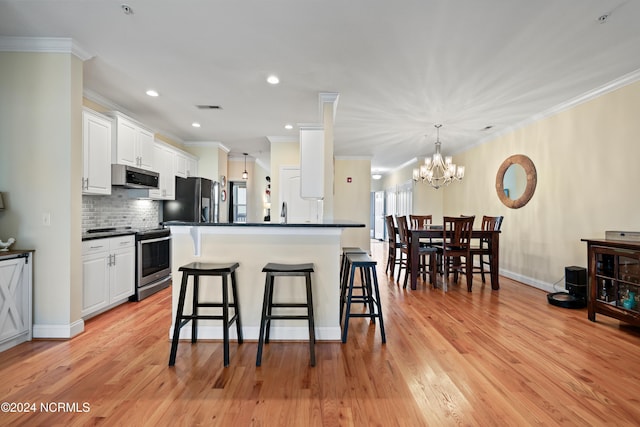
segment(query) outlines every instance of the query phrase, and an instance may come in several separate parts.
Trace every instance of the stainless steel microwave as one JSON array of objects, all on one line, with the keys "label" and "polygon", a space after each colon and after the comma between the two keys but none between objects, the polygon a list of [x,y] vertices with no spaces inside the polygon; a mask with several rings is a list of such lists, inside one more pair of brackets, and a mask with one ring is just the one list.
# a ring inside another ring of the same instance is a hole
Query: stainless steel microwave
[{"label": "stainless steel microwave", "polygon": [[159,173],[126,165],[116,164],[112,164],[112,185],[126,188],[149,189],[158,189],[159,185]]}]

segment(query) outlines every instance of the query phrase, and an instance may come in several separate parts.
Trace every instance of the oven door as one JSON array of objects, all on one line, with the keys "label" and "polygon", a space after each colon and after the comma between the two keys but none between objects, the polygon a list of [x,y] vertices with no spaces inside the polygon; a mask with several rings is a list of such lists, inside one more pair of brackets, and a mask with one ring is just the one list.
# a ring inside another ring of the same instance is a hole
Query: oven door
[{"label": "oven door", "polygon": [[142,240],[137,241],[137,278],[136,285],[139,289],[152,283],[171,276],[171,236],[164,237]]}]

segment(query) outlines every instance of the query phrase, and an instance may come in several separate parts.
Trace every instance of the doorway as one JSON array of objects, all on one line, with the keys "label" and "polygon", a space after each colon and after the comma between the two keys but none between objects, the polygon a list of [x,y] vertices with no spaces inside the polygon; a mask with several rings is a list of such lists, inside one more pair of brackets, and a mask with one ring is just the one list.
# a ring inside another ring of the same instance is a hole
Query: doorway
[{"label": "doorway", "polygon": [[247,196],[246,181],[230,181],[230,190],[228,208],[229,206],[229,218],[232,223],[247,223]]}]

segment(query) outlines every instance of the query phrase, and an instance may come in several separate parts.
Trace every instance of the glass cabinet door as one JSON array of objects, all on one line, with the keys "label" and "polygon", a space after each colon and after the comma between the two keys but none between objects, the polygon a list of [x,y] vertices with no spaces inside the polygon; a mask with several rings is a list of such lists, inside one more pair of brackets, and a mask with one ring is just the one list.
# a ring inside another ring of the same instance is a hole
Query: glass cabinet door
[{"label": "glass cabinet door", "polygon": [[640,300],[640,260],[636,253],[620,250],[616,251],[596,251],[596,272],[597,300],[611,305],[629,310],[633,310],[640,311],[638,307]]}]

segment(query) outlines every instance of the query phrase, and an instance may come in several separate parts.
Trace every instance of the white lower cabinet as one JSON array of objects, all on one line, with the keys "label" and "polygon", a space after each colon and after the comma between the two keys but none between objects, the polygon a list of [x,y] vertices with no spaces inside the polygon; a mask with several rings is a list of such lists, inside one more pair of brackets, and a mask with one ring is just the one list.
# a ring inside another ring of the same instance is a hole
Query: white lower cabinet
[{"label": "white lower cabinet", "polygon": [[126,301],[135,291],[135,243],[133,235],[83,241],[83,284],[82,317],[86,318],[104,311]]},{"label": "white lower cabinet", "polygon": [[32,257],[30,252],[3,255],[0,251],[0,352],[16,345],[32,339]]}]

